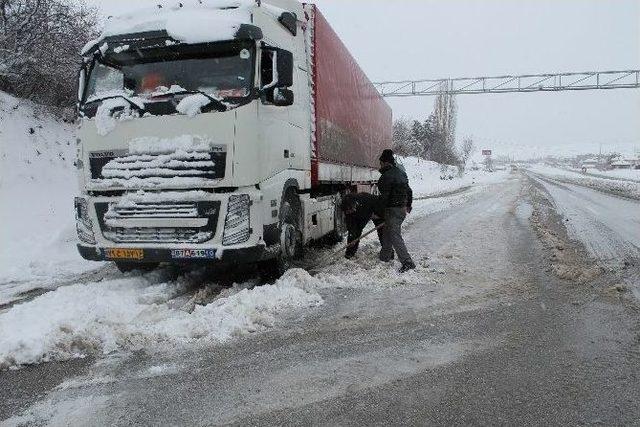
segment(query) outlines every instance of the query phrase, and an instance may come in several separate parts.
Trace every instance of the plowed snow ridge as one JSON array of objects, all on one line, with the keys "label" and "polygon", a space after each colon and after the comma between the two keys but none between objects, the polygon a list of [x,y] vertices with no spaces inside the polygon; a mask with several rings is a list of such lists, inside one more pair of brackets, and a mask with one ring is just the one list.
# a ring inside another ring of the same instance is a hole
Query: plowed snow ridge
[{"label": "plowed snow ridge", "polygon": [[98,283],[80,284],[61,288],[13,308],[0,316],[0,369],[52,360],[65,360],[84,356],[95,352],[108,353],[116,351],[141,349],[162,351],[188,344],[225,342],[236,336],[267,329],[272,326],[281,312],[288,310],[318,306],[324,302],[315,290],[320,283],[303,270],[291,270],[274,284],[247,289],[248,284],[238,285],[229,291],[227,296],[220,298],[205,306],[198,306],[190,313],[166,304],[181,293],[188,284],[183,278],[173,282],[165,282],[161,272]]}]

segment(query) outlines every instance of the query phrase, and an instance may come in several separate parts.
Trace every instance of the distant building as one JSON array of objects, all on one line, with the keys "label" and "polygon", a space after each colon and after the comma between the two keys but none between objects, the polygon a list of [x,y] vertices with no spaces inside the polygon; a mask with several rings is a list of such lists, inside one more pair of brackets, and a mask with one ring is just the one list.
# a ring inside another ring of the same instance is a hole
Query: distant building
[{"label": "distant building", "polygon": [[614,169],[632,169],[634,165],[630,162],[626,160],[617,160],[611,163],[611,168]]},{"label": "distant building", "polygon": [[596,159],[586,159],[582,162],[581,169],[594,169],[598,167],[599,161]]},{"label": "distant building", "polygon": [[624,161],[630,163],[632,169],[640,169],[640,156],[637,156],[633,157],[629,157],[624,159]]}]

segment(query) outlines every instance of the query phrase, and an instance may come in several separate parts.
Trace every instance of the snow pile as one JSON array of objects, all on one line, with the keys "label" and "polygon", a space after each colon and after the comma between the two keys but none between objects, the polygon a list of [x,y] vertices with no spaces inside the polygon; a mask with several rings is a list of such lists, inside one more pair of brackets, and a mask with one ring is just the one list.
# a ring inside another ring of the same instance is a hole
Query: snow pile
[{"label": "snow pile", "polygon": [[210,104],[211,102],[210,98],[202,94],[195,94],[184,98],[180,101],[176,107],[176,110],[181,113],[193,118],[202,112],[202,108]]},{"label": "snow pile", "polygon": [[321,286],[319,281],[304,271],[296,269],[289,271],[274,284],[248,289],[249,284],[235,286],[224,295],[205,306],[198,306],[190,313],[171,306],[170,302],[190,286],[186,277],[167,283],[162,271],[110,281],[64,287],[17,306],[0,316],[0,368],[81,357],[96,352],[106,353],[142,349],[161,351],[181,347],[187,344],[207,344],[224,342],[240,335],[265,330],[273,325],[279,315],[285,311],[319,306],[324,302],[315,289]]},{"label": "snow pile", "polygon": [[173,186],[187,185],[196,186],[205,184],[208,176],[213,173],[215,166],[210,153],[213,148],[213,143],[209,138],[190,135],[184,135],[179,137],[166,139],[154,137],[146,137],[133,140],[129,143],[129,154],[113,159],[104,166],[102,170],[103,179],[91,179],[91,186],[99,188],[109,187],[132,188],[151,188],[158,185]]},{"label": "snow pile", "polygon": [[540,175],[547,176],[559,181],[583,186],[613,194],[640,200],[640,182],[595,176],[558,168],[542,164],[538,164],[527,167],[530,171]]},{"label": "snow pile", "polygon": [[77,194],[76,170],[73,165],[76,148],[72,125],[57,121],[31,104],[0,92],[0,242],[0,301],[6,300],[7,296],[22,289],[8,286],[7,282],[22,280],[32,280],[47,277],[47,286],[52,283],[51,277],[60,277],[66,274],[88,270],[99,265],[82,260],[76,251],[75,220],[73,197]]},{"label": "snow pile", "polygon": [[85,52],[106,37],[117,35],[166,30],[170,37],[181,42],[192,44],[210,42],[233,39],[241,25],[251,23],[251,15],[250,8],[257,4],[252,0],[184,0],[176,1],[164,1],[159,7],[147,8],[127,14],[112,18],[108,20],[101,38],[88,44],[83,51]]},{"label": "snow pile", "polygon": [[103,100],[97,110],[95,118],[95,122],[97,129],[97,133],[102,136],[106,136],[116,128],[119,121],[128,121],[138,117],[137,111],[133,111],[132,106],[124,97],[118,97]]}]

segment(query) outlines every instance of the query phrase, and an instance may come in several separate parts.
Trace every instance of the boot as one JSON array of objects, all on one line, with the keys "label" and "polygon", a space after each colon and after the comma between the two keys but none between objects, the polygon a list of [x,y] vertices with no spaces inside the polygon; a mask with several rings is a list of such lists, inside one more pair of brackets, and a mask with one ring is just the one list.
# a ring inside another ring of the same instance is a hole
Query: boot
[{"label": "boot", "polygon": [[399,271],[401,274],[411,270],[414,270],[416,267],[415,263],[411,261],[407,262],[405,262],[402,266]]}]

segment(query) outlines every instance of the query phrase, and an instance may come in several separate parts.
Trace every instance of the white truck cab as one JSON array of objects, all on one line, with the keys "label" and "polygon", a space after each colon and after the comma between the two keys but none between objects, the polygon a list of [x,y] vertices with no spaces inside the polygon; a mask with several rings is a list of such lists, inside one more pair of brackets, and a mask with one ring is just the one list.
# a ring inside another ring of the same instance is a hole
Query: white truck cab
[{"label": "white truck cab", "polygon": [[177,263],[218,261],[231,263],[261,262],[298,256],[303,245],[335,232],[341,223],[338,206],[341,194],[355,185],[353,170],[359,170],[359,183],[375,183],[375,171],[369,167],[349,167],[349,177],[321,181],[313,172],[316,115],[314,109],[312,26],[313,9],[294,0],[248,1],[206,0],[171,4],[110,19],[101,37],[85,46],[79,84],[78,170],[82,193],[75,201],[80,254],[86,259],[115,262],[122,270],[165,262]]}]

